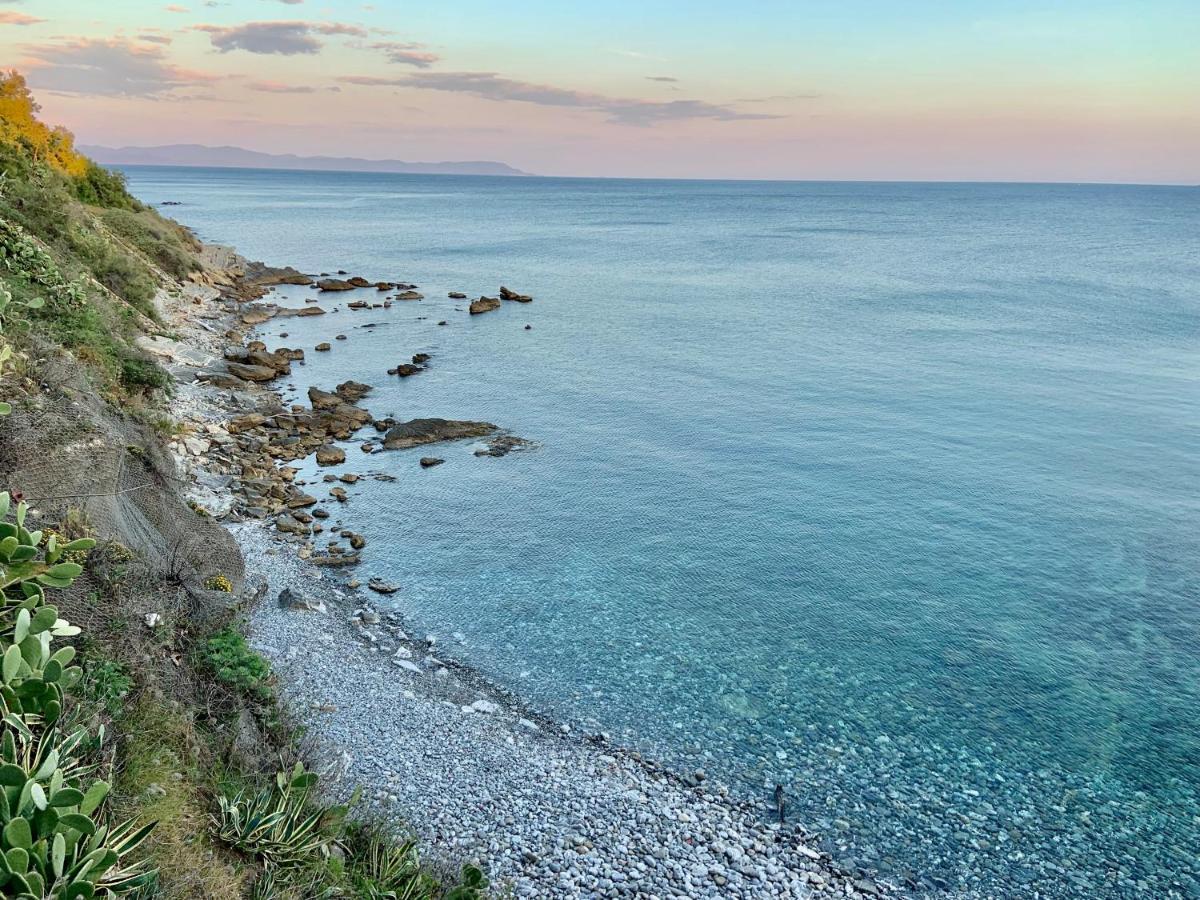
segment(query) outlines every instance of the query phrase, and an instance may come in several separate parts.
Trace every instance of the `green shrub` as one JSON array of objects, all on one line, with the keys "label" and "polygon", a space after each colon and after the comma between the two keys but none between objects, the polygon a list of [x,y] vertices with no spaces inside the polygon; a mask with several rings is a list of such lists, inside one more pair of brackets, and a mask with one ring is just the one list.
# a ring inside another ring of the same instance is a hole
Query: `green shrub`
[{"label": "green shrub", "polygon": [[108,659],[102,659],[94,662],[86,667],[81,685],[82,696],[103,707],[108,714],[115,716],[121,712],[125,700],[133,686],[133,681],[126,668],[119,662]]},{"label": "green shrub", "polygon": [[146,357],[124,356],[121,360],[120,382],[126,387],[132,389],[167,389],[172,383],[171,376],[153,360]]},{"label": "green shrub", "polygon": [[230,687],[248,696],[261,701],[269,700],[272,696],[270,681],[270,668],[264,658],[249,647],[241,633],[233,627],[228,627],[212,635],[204,646],[203,659],[221,681]]},{"label": "green shrub", "polygon": [[117,209],[136,209],[139,204],[127,191],[125,176],[118,172],[108,169],[88,159],[85,173],[76,178],[74,183],[76,196],[83,202],[91,205]]}]

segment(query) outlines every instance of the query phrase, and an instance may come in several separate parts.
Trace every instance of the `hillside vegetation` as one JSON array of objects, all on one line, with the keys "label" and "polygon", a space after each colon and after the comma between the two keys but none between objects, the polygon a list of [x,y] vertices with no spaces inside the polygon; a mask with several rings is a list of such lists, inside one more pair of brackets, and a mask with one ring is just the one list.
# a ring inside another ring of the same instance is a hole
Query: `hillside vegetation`
[{"label": "hillside vegetation", "polygon": [[0,897],[83,899],[103,897],[168,898],[478,898],[487,882],[478,869],[436,874],[423,864],[411,839],[353,817],[353,806],[334,805],[321,796],[316,777],[299,762],[298,739],[278,704],[271,670],[243,639],[238,614],[244,595],[241,558],[225,529],[187,507],[163,438],[171,377],[136,344],[140,336],[167,333],[156,299],[202,269],[201,247],[188,231],[132,198],[121,177],[80,156],[68,131],[44,125],[21,75],[0,74],[0,471],[0,567]]}]

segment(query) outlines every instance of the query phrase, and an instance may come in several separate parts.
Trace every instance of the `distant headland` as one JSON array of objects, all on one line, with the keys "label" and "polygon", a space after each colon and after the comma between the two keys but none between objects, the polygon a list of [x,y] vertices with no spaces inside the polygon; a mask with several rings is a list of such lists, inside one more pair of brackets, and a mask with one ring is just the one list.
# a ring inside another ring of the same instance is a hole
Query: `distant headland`
[{"label": "distant headland", "polygon": [[399,160],[378,160],[349,157],[317,156],[300,156],[293,154],[270,154],[232,146],[213,147],[196,144],[174,144],[161,146],[112,148],[100,146],[82,146],[81,151],[103,165],[156,165],[347,171],[389,173],[523,176],[529,174],[500,162],[479,161],[410,162]]}]

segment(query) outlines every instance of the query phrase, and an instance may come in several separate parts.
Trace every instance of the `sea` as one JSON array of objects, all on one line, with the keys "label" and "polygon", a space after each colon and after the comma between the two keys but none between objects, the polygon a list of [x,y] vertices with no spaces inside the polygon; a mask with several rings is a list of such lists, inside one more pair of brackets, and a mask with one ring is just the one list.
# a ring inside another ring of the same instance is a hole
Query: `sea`
[{"label": "sea", "polygon": [[[140,167],[126,169],[132,191],[199,234],[272,264],[417,284],[425,299],[354,312],[341,296],[320,296],[327,315],[268,322],[263,340],[310,351],[289,382],[288,397],[353,379],[375,386],[364,404],[377,416],[487,420],[535,445],[500,458],[476,456],[477,442],[350,456],[347,468],[391,477],[359,484],[346,515],[370,542],[361,570],[402,586],[389,601],[418,632],[438,635],[439,647],[568,724],[720,780],[769,815],[771,792],[783,784],[791,816],[844,864],[879,873],[913,897],[1200,898],[1200,190],[1185,187],[1015,184],[748,182],[484,177]],[[447,292],[494,296],[502,284],[536,299],[475,317]],[[426,371],[402,380],[385,373],[418,352],[432,355]],[[307,305],[312,289],[287,286],[273,296],[281,305]],[[434,469],[417,465],[426,454],[446,459]]]}]

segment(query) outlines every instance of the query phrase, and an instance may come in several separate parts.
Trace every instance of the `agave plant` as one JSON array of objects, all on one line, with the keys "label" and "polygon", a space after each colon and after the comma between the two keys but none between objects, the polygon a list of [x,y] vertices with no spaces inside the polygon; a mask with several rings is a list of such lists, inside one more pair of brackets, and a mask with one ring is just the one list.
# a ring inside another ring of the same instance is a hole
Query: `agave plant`
[{"label": "agave plant", "polygon": [[244,789],[231,796],[219,796],[214,824],[219,838],[230,846],[261,859],[268,868],[302,866],[328,857],[331,849],[338,841],[341,825],[350,807],[343,805],[326,807],[314,806],[309,803],[309,795],[318,778],[314,773],[306,772],[300,762],[290,773],[279,772],[273,785],[260,790]]}]

